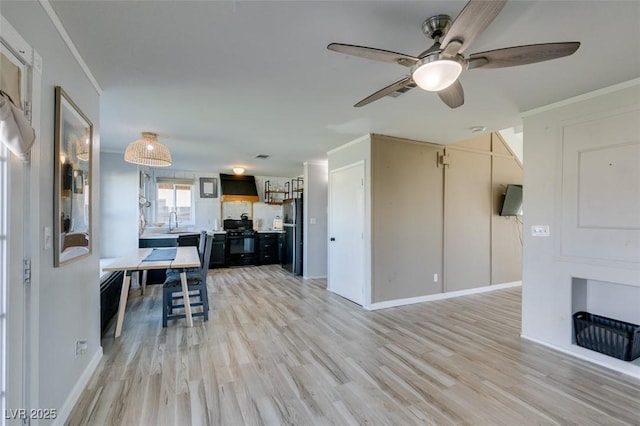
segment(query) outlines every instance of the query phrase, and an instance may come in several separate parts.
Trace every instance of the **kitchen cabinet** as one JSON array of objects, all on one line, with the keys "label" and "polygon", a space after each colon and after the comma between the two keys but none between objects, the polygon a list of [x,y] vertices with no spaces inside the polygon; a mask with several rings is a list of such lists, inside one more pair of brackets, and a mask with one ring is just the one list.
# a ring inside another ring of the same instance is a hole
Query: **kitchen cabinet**
[{"label": "kitchen cabinet", "polygon": [[274,232],[272,233],[268,232],[268,233],[261,232],[257,234],[258,258],[258,264],[262,265],[271,264],[278,264],[281,260],[281,251],[283,238],[283,234]]},{"label": "kitchen cabinet", "polygon": [[167,247],[177,247],[178,238],[177,234],[172,236],[155,238],[139,238],[139,248]]},{"label": "kitchen cabinet", "polygon": [[222,267],[226,267],[226,234],[222,233],[214,234],[212,248],[211,256],[209,266],[210,269]]},{"label": "kitchen cabinet", "polygon": [[199,244],[200,239],[200,235],[199,233],[195,233],[193,234],[181,234],[178,236],[177,243],[178,246],[196,246],[196,248]]}]

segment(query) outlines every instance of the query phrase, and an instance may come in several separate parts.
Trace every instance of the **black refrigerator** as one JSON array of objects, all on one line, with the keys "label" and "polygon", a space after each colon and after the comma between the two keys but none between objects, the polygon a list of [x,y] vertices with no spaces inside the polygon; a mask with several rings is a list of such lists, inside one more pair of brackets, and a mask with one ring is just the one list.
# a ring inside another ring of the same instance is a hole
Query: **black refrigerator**
[{"label": "black refrigerator", "polygon": [[282,267],[295,275],[302,275],[303,253],[303,202],[302,198],[293,198],[284,200],[283,205],[283,220],[284,240],[282,258]]}]

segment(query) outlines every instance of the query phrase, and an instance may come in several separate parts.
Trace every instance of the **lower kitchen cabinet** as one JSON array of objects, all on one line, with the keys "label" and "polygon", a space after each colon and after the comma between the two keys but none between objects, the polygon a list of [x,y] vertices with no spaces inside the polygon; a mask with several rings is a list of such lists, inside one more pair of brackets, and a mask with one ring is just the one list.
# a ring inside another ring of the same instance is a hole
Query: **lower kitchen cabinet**
[{"label": "lower kitchen cabinet", "polygon": [[262,232],[257,234],[258,264],[262,265],[271,264],[279,264],[281,259],[282,235],[281,233],[264,233]]},{"label": "lower kitchen cabinet", "polygon": [[214,268],[225,267],[226,265],[226,234],[214,234],[212,249],[209,267],[210,269]]}]

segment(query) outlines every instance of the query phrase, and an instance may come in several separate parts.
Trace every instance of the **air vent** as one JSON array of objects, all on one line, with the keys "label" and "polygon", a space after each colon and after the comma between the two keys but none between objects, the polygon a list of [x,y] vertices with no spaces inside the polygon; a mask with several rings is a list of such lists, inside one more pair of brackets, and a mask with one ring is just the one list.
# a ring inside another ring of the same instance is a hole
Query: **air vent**
[{"label": "air vent", "polygon": [[266,159],[270,157],[270,155],[264,154],[259,154],[254,157],[257,159]]},{"label": "air vent", "polygon": [[393,97],[398,97],[410,90],[418,86],[414,83],[407,86],[405,86],[393,92],[386,96]]}]

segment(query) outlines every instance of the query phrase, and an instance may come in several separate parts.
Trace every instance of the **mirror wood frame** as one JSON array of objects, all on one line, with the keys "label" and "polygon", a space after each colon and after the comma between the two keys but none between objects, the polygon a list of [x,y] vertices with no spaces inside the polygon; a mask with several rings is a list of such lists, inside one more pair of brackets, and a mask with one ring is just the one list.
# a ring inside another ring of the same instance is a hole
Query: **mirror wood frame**
[{"label": "mirror wood frame", "polygon": [[[59,267],[90,255],[92,251],[91,219],[92,215],[92,195],[93,179],[92,172],[93,150],[93,124],[60,86],[55,86],[55,95],[54,164],[54,215],[53,219],[54,225],[54,266]],[[80,209],[74,205],[81,201]]]}]

